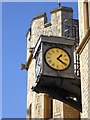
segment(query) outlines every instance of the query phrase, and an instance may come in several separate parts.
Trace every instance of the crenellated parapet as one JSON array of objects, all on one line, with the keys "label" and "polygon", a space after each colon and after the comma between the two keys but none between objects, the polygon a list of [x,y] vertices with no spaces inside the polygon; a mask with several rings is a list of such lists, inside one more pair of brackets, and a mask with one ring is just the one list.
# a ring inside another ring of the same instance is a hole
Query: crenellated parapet
[{"label": "crenellated parapet", "polygon": [[[36,42],[37,42],[37,41],[41,34],[43,35],[54,36],[64,36],[65,32],[64,34],[65,28],[65,19],[73,19],[73,12],[72,8],[64,7],[60,6],[62,7],[59,7],[55,9],[50,12],[51,16],[51,19],[48,23],[47,18],[47,17],[46,13],[40,14],[33,18],[30,25],[31,27],[31,36],[30,40],[31,44],[30,43],[31,47],[34,47]],[[72,27],[71,20],[70,22],[69,20],[68,25]]]}]

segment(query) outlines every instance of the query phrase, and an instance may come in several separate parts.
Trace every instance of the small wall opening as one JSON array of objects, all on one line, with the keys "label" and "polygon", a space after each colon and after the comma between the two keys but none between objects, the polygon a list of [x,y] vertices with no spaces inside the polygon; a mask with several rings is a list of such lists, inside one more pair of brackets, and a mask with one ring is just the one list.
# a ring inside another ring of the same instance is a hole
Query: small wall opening
[{"label": "small wall opening", "polygon": [[30,104],[29,111],[29,117],[31,120],[32,116],[32,104]]},{"label": "small wall opening", "polygon": [[52,99],[47,95],[45,95],[44,98],[44,118],[48,119],[53,118],[53,99]]}]

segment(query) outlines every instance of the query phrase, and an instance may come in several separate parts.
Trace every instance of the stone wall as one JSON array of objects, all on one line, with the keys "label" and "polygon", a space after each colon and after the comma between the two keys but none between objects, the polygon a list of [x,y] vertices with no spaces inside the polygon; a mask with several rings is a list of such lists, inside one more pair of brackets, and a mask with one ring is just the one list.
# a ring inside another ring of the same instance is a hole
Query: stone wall
[{"label": "stone wall", "polygon": [[[90,39],[89,41],[84,48],[81,54],[80,55],[80,62],[81,78],[81,84],[82,100],[82,109],[81,118],[89,118],[90,120]],[[87,24],[87,20],[86,22],[85,19],[86,15],[84,18],[85,13],[85,9],[84,5],[85,3],[83,1],[79,0],[78,6],[79,12],[79,27],[80,43],[81,43],[87,32],[85,30],[85,24]],[[90,11],[88,11],[89,13],[90,15]],[[90,10],[90,5],[89,8]],[[90,19],[89,20],[90,22]]]}]

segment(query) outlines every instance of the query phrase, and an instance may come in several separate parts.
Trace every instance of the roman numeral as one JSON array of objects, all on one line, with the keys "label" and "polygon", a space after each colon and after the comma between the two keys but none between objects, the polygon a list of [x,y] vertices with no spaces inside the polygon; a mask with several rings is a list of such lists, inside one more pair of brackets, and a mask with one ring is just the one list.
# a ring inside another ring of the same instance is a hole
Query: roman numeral
[{"label": "roman numeral", "polygon": [[50,59],[49,55],[47,58],[48,59]]},{"label": "roman numeral", "polygon": [[53,53],[56,51],[52,50]]},{"label": "roman numeral", "polygon": [[52,66],[54,67],[55,65],[53,62]]},{"label": "roman numeral", "polygon": [[58,64],[56,67],[59,68]]},{"label": "roman numeral", "polygon": [[47,61],[50,63],[52,63],[52,61],[50,60]]},{"label": "roman numeral", "polygon": [[49,53],[47,54],[51,55],[53,54]]},{"label": "roman numeral", "polygon": [[59,52],[59,50],[56,50],[56,52]]},{"label": "roman numeral", "polygon": [[65,61],[68,61],[68,59],[65,59]]}]

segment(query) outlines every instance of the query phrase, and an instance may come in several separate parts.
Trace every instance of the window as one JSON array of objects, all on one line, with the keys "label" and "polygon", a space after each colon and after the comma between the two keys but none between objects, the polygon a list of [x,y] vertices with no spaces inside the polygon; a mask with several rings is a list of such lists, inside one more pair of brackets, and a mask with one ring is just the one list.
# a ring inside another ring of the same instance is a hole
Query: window
[{"label": "window", "polygon": [[51,111],[50,118],[53,118],[53,99],[50,98],[51,107],[50,105],[51,108]]},{"label": "window", "polygon": [[53,118],[53,101],[49,96],[45,94],[44,97],[44,118],[49,118],[47,119]]},{"label": "window", "polygon": [[89,27],[89,9],[87,0],[86,0],[83,5],[85,6],[83,6],[84,8],[84,12],[83,10],[84,14],[84,32],[88,32],[87,31]]},{"label": "window", "polygon": [[90,0],[88,2],[88,6],[89,18],[89,28],[90,26]]}]

